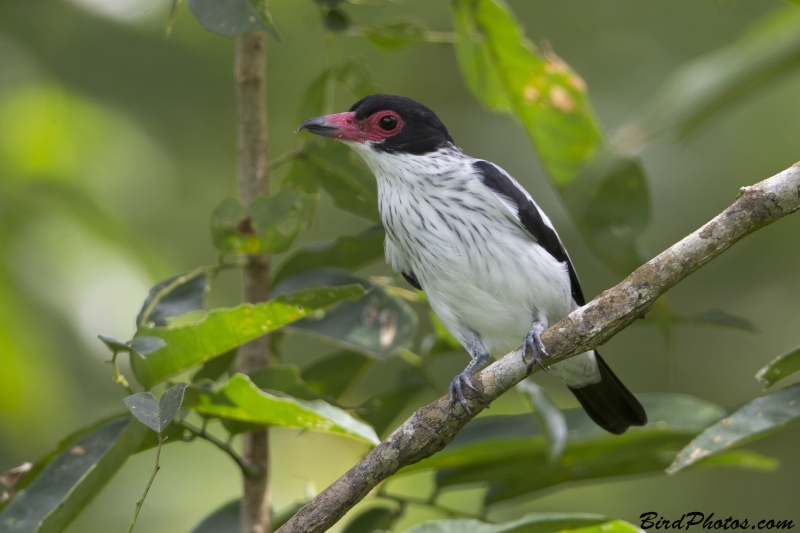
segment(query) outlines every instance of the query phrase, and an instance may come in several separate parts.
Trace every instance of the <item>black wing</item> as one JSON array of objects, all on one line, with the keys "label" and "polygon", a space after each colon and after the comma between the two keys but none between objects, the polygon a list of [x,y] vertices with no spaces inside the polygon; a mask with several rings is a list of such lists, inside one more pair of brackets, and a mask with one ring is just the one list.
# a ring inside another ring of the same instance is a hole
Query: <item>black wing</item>
[{"label": "black wing", "polygon": [[423,290],[418,280],[413,272],[405,273],[407,272],[401,272],[402,275],[410,285],[419,290]]},{"label": "black wing", "polygon": [[503,200],[516,207],[517,217],[523,226],[544,249],[560,262],[567,262],[572,295],[576,303],[581,306],[585,305],[585,300],[577,274],[564,246],[554,229],[543,220],[541,212],[525,190],[517,183],[493,164],[485,161],[477,161],[473,165],[483,183]]}]

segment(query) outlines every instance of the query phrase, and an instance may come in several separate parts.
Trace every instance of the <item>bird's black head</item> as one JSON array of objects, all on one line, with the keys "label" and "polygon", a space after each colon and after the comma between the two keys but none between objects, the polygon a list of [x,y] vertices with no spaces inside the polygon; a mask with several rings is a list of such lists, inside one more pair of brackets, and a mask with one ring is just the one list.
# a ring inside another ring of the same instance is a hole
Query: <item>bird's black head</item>
[{"label": "bird's black head", "polygon": [[349,112],[319,117],[307,121],[299,128],[317,134],[352,142],[369,143],[374,150],[393,153],[408,153],[418,155],[436,151],[449,144],[454,144],[446,128],[435,114],[427,107],[409,98],[400,96],[379,94],[366,97],[354,104]]}]

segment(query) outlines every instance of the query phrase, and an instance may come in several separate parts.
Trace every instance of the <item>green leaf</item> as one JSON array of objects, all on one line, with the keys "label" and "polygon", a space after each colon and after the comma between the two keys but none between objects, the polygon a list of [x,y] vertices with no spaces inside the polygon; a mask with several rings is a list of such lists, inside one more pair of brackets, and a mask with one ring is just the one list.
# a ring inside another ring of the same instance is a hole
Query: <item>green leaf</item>
[{"label": "green leaf", "polygon": [[158,432],[163,432],[172,421],[178,413],[182,404],[186,388],[188,387],[188,383],[181,382],[166,390],[162,395],[159,401],[159,416],[160,420]]},{"label": "green leaf", "polygon": [[[24,462],[24,463],[5,472],[0,477],[0,486],[4,489],[9,489],[12,494],[13,494],[19,483],[32,469],[34,465],[29,462]],[[4,492],[2,495],[2,501],[0,501],[0,511],[3,508],[8,500],[9,496],[8,492]]]},{"label": "green leaf", "polygon": [[164,347],[166,344],[161,338],[143,336],[124,343],[108,336],[98,335],[98,338],[113,352],[118,353],[122,352],[127,353],[133,353],[143,357]]},{"label": "green leaf", "polygon": [[488,109],[498,112],[509,112],[513,109],[506,89],[497,69],[496,60],[487,42],[488,37],[482,30],[475,20],[470,6],[464,1],[452,3],[455,30],[458,38],[455,49],[460,69],[468,87],[471,91]]},{"label": "green leaf", "polygon": [[135,423],[128,417],[112,420],[74,440],[72,444],[53,458],[14,499],[0,514],[0,531],[11,533],[61,533],[83,511],[121,467],[127,458],[135,452],[147,431],[141,424]]},{"label": "green leaf", "polygon": [[177,414],[182,403],[185,390],[189,383],[182,382],[165,391],[160,400],[156,400],[155,396],[147,391],[126,397],[123,402],[134,417],[149,428],[158,433],[163,432]]},{"label": "green leaf", "polygon": [[235,200],[228,198],[217,207],[212,215],[211,224],[212,239],[216,248],[223,254],[259,254],[280,252],[288,249],[304,225],[312,216],[318,198],[293,187],[289,187],[270,197],[258,197],[248,207],[244,207]]},{"label": "green leaf", "polygon": [[469,423],[444,450],[432,457],[405,468],[400,472],[408,472],[432,468],[437,470],[437,486],[444,487],[480,483],[490,485],[485,497],[486,505],[502,502],[567,482],[609,478],[646,473],[660,473],[692,438],[725,415],[719,407],[688,396],[663,394],[640,396],[650,421],[647,426],[632,428],[620,436],[610,435],[592,422],[581,408],[563,411],[569,430],[565,449],[560,459],[554,463],[548,459],[546,439],[530,415],[488,416],[476,419]]},{"label": "green leaf", "polygon": [[349,148],[340,142],[312,139],[307,141],[305,150],[293,160],[291,170],[283,180],[284,186],[289,185],[300,186],[305,192],[316,192],[320,186],[331,196],[335,205],[339,208],[374,222],[380,222],[377,199],[377,183],[362,161],[357,161]]},{"label": "green leaf", "polygon": [[237,353],[236,350],[232,350],[204,363],[200,369],[192,376],[192,382],[195,383],[205,379],[213,381],[219,381],[219,378],[231,369],[235,361]]},{"label": "green leaf", "polygon": [[136,337],[127,343],[130,347],[131,351],[142,356],[146,356],[166,346],[166,343],[161,339],[156,337],[140,336],[141,337]]},{"label": "green leaf", "polygon": [[254,424],[295,427],[350,436],[377,445],[379,441],[373,429],[342,410],[332,406],[321,400],[305,401],[292,398],[275,396],[259,389],[246,375],[236,374],[227,382],[223,384],[194,385],[187,390],[185,405],[204,415]]},{"label": "green leaf", "polygon": [[554,533],[562,531],[579,531],[583,533],[640,533],[639,529],[629,523],[618,520],[613,520],[600,515],[584,513],[535,513],[514,521],[496,524],[491,524],[472,519],[444,520],[427,522],[406,531],[405,533]]},{"label": "green leaf", "polygon": [[188,323],[163,327],[140,326],[136,335],[158,337],[167,342],[167,346],[149,355],[146,359],[131,358],[132,369],[139,382],[147,388],[155,384],[192,367],[224,354],[245,343],[300,319],[310,314],[345,300],[357,298],[365,292],[360,285],[310,289],[282,295],[262,304],[243,304],[236,307],[211,310],[198,320]]},{"label": "green leaf", "polygon": [[322,394],[338,398],[360,377],[370,362],[370,358],[360,353],[345,351],[340,351],[312,364],[302,371],[303,378],[310,389]]},{"label": "green leaf", "polygon": [[572,181],[559,189],[568,210],[580,229],[582,235],[595,254],[620,275],[627,275],[648,258],[636,245],[636,239],[646,228],[649,221],[650,205],[649,193],[643,169],[638,159],[606,150],[587,163]]},{"label": "green leaf", "polygon": [[324,19],[325,27],[330,31],[337,32],[341,32],[347,29],[351,24],[349,18],[345,12],[337,9],[332,9],[327,12]]},{"label": "green leaf", "polygon": [[262,2],[255,0],[187,0],[188,6],[195,17],[206,30],[223,36],[234,37],[247,33],[264,31],[279,39],[279,37],[270,15],[262,6]]},{"label": "green leaf", "polygon": [[425,39],[425,27],[416,22],[397,22],[374,28],[364,29],[364,36],[373,44],[380,47],[390,49],[397,49],[417,44]]},{"label": "green leaf", "polygon": [[248,0],[249,3],[264,24],[268,28],[266,31],[275,37],[278,41],[282,40],[275,25],[271,14],[268,9],[268,0]]},{"label": "green leaf", "polygon": [[427,383],[416,368],[410,367],[406,367],[397,374],[398,384],[386,391],[370,399],[360,406],[357,411],[361,417],[372,426],[379,435],[384,435],[392,428],[392,422],[407,408],[411,401],[415,398],[427,387]]},{"label": "green leaf", "polygon": [[364,512],[348,523],[348,525],[344,528],[342,533],[372,533],[377,530],[389,530],[399,516],[397,512],[391,508],[382,506],[371,508]]},{"label": "green leaf", "polygon": [[764,384],[767,388],[772,386],[778,381],[800,370],[800,347],[798,347],[778,357],[760,369],[755,376],[757,380]]},{"label": "green leaf", "polygon": [[732,450],[734,451],[724,452],[707,457],[694,464],[692,468],[713,467],[730,467],[744,470],[763,471],[774,471],[778,470],[780,463],[777,459],[764,456],[756,452],[748,450]]},{"label": "green leaf", "polygon": [[538,385],[531,379],[526,379],[518,384],[518,388],[526,395],[532,407],[540,430],[546,438],[549,461],[557,461],[563,453],[567,440],[567,423],[563,413],[551,400],[543,388]]},{"label": "green leaf", "polygon": [[366,280],[341,269],[323,268],[308,271],[286,278],[274,287],[272,294],[281,294],[319,285],[334,287],[357,283],[367,291],[359,301],[345,302],[328,312],[318,314],[292,324],[290,328],[326,337],[347,348],[359,351],[382,358],[388,356],[400,348],[410,345],[416,333],[418,319],[415,313],[407,303],[400,299],[389,295],[383,288],[374,286]]},{"label": "green leaf", "polygon": [[[306,152],[302,152],[292,158],[290,170],[281,182],[281,187],[285,188],[290,187],[296,187],[307,193],[316,194],[319,190],[320,182],[317,169],[309,162]],[[305,142],[308,144],[313,144],[315,140],[313,138]]]},{"label": "green leaf", "polygon": [[240,498],[224,504],[206,516],[189,531],[189,533],[239,533],[239,521],[241,502]]},{"label": "green leaf", "polygon": [[323,394],[317,392],[308,387],[301,377],[299,369],[296,365],[271,365],[271,366],[261,369],[249,374],[251,381],[260,389],[270,392],[277,392],[282,393],[294,398],[304,400],[314,400],[323,399],[329,402],[329,397]]},{"label": "green leaf", "polygon": [[126,397],[123,402],[133,416],[143,424],[156,432],[160,432],[159,406],[158,401],[152,393],[147,392],[143,392]]},{"label": "green leaf", "polygon": [[[620,476],[647,474],[657,474],[663,472],[664,466],[674,454],[674,450],[666,450],[661,453],[664,457],[615,459],[616,463],[620,463],[625,467],[622,473],[616,473],[609,469],[603,474],[595,465],[585,472],[580,471],[567,475],[562,472],[555,477],[551,471],[543,472],[549,478],[541,483],[532,483],[520,476],[515,477],[509,473],[508,479],[496,481],[490,484],[490,488],[485,497],[485,504],[490,505],[526,496],[538,497],[537,491],[545,490],[560,483],[572,481],[576,482],[609,479]],[[696,467],[716,468],[723,467],[769,472],[774,471],[777,467],[777,460],[754,454],[720,456],[718,461],[701,461]],[[530,475],[531,471],[526,469],[526,475]],[[578,465],[574,468],[583,468],[583,465]]]},{"label": "green leaf", "polygon": [[582,165],[598,153],[603,144],[603,134],[589,103],[584,82],[570,67],[552,53],[542,54],[525,38],[507,5],[497,0],[456,0],[453,4],[456,31],[459,38],[456,47],[459,64],[471,90],[490,109],[502,111],[511,110],[520,119],[539,152],[545,167],[556,184],[562,186],[570,182],[578,173]]},{"label": "green leaf", "polygon": [[76,441],[106,425],[113,421],[121,419],[130,420],[130,416],[126,413],[121,415],[119,414],[103,419],[89,426],[80,429],[60,440],[54,449],[44,456],[35,462],[33,467],[18,483],[16,489],[21,490],[28,486],[44,469],[49,464],[65,450],[73,445]]},{"label": "green leaf", "polygon": [[669,473],[675,473],[700,460],[726,450],[764,437],[800,419],[800,384],[796,384],[753,400],[732,414],[708,428],[683,448],[666,471]]},{"label": "green leaf", "polygon": [[133,351],[131,347],[126,343],[118,340],[111,337],[102,335],[98,335],[98,338],[113,352],[122,352],[129,353]]},{"label": "green leaf", "polygon": [[663,87],[633,122],[620,129],[618,142],[634,149],[640,149],[658,135],[672,131],[684,136],[724,109],[796,68],[800,65],[800,11],[788,8],[777,10],[761,20],[746,34],[736,42],[684,65],[670,77]]},{"label": "green leaf", "polygon": [[421,380],[416,386],[409,385],[398,390],[394,390],[388,393],[382,394],[370,400],[360,407],[359,410],[361,417],[371,425],[379,435],[384,435],[391,429],[393,429],[392,423],[399,415],[420,392],[425,389],[425,383]]},{"label": "green leaf", "polygon": [[323,267],[333,267],[351,270],[357,270],[383,257],[384,253],[384,240],[385,234],[382,226],[374,226],[357,235],[340,237],[330,243],[317,243],[306,246],[296,251],[281,264],[274,276],[274,284],[291,275],[310,270]]},{"label": "green leaf", "polygon": [[[53,450],[35,462],[32,468],[17,484],[16,490],[20,491],[32,483],[45,469],[48,465],[66,450],[72,447],[79,439],[96,431],[112,422],[121,420],[130,421],[130,414],[124,413],[111,416],[79,430],[62,439]],[[138,453],[157,447],[157,436],[151,432],[147,432],[134,453]],[[184,430],[178,426],[170,426],[164,433],[164,437],[169,437],[168,443],[180,441]]]},{"label": "green leaf", "polygon": [[160,282],[149,290],[148,294],[136,319],[136,323],[140,325],[146,323],[157,326],[166,326],[168,318],[182,315],[189,312],[201,309],[205,309],[206,297],[209,288],[210,278],[208,274],[198,270],[169,278]]}]

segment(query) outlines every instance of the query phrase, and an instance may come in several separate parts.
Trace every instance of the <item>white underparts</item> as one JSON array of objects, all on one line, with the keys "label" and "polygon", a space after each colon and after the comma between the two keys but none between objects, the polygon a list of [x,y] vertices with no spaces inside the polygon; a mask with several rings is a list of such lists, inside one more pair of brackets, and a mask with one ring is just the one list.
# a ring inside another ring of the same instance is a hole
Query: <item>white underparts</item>
[{"label": "white underparts", "polygon": [[[362,156],[377,178],[380,214],[386,233],[386,259],[395,271],[415,274],[433,309],[446,328],[467,348],[475,332],[494,355],[502,355],[520,346],[534,319],[538,319],[545,327],[564,317],[575,307],[566,263],[561,263],[537,243],[519,222],[514,202],[505,201],[482,183],[473,166],[474,160],[454,146],[423,155],[389,153],[372,150],[371,143],[347,143]],[[553,366],[554,373],[574,387],[598,381],[599,375],[593,353],[588,353]],[[543,215],[548,227],[551,222]]]}]

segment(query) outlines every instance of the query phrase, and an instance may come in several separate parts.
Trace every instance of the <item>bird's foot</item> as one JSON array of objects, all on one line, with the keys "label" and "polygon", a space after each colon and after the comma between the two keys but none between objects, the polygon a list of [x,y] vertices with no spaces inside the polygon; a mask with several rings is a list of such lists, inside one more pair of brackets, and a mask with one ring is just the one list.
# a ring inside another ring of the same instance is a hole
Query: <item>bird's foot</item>
[{"label": "bird's foot", "polygon": [[531,357],[527,367],[527,371],[529,374],[537,363],[544,371],[549,371],[549,366],[545,368],[543,361],[550,356],[546,351],[541,338],[541,334],[545,328],[539,321],[535,321],[530,330],[525,336],[522,347],[522,353],[523,361],[528,361],[528,353],[530,353]]},{"label": "bird's foot", "polygon": [[466,370],[455,377],[449,387],[449,399],[452,405],[456,405],[457,400],[468,414],[472,414],[467,404],[463,389],[464,385],[476,391],[478,390],[473,385],[471,381],[471,372]]}]

